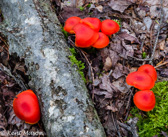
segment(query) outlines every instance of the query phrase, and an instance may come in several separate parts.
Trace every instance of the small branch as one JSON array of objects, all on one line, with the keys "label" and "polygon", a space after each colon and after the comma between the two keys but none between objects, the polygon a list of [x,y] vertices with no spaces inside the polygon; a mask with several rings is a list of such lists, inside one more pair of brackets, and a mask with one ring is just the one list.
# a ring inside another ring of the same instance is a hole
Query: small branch
[{"label": "small branch", "polygon": [[120,122],[118,120],[117,122],[119,125],[132,133],[133,137],[138,137],[137,129],[136,128],[136,124],[138,120],[136,117],[132,119],[131,118],[128,122],[127,121],[128,125]]},{"label": "small branch", "polygon": [[163,0],[160,1],[161,5],[161,13],[160,22],[158,27],[157,34],[155,42],[153,49],[152,56],[151,54],[150,62],[148,63],[152,64],[152,60],[153,60],[156,48],[157,47],[158,39],[160,32],[161,27],[163,20],[164,11],[163,10]]},{"label": "small branch", "polygon": [[167,64],[168,64],[168,61],[162,63],[161,64],[154,67],[155,69]]},{"label": "small branch", "polygon": [[[163,0],[161,0],[160,4],[161,2],[161,13],[160,22],[158,27],[157,34],[153,49],[151,57],[146,59],[140,59],[135,57],[129,56],[127,57],[130,57],[138,61],[149,61],[149,62],[151,65],[154,58],[154,56],[156,49],[158,41],[158,38],[160,34],[161,27],[163,20],[164,15],[163,6]],[[143,44],[143,42],[142,42],[140,50],[142,50]]]},{"label": "small branch", "polygon": [[142,59],[141,59],[134,57],[128,55],[128,57],[130,57],[138,61],[150,61],[151,59],[150,58]]},{"label": "small branch", "polygon": [[[119,127],[117,122],[115,118],[114,119],[114,114],[111,110],[111,116],[114,126],[119,137],[122,137],[120,131],[119,132]],[[110,102],[110,105],[112,105],[112,102]]]}]

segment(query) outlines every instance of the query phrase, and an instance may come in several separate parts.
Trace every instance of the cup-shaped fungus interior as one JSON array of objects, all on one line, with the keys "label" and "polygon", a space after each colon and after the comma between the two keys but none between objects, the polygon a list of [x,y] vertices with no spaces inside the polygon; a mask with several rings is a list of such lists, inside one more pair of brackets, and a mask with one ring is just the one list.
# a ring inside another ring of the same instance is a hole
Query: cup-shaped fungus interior
[{"label": "cup-shaped fungus interior", "polygon": [[101,21],[97,18],[88,17],[83,19],[80,21],[80,22],[84,24],[89,26],[91,28],[97,32],[99,32],[99,31],[101,27]]},{"label": "cup-shaped fungus interior", "polygon": [[101,30],[104,34],[109,35],[111,35],[118,32],[120,29],[120,27],[118,23],[112,20],[108,19],[103,21],[102,20],[101,26]]},{"label": "cup-shaped fungus interior", "polygon": [[157,79],[157,73],[155,69],[152,65],[148,64],[147,64],[140,66],[138,69],[138,71],[144,72],[151,76],[155,82]]},{"label": "cup-shaped fungus interior", "polygon": [[153,109],[155,105],[156,102],[154,93],[152,91],[148,90],[143,90],[145,91],[139,91],[135,94],[133,99],[134,103],[136,106],[138,108],[143,111],[149,111]]},{"label": "cup-shaped fungus interior", "polygon": [[78,24],[80,22],[81,18],[74,16],[69,18],[65,21],[65,23],[64,30],[71,34],[74,34],[74,31],[72,30],[74,26]]},{"label": "cup-shaped fungus interior", "polygon": [[105,47],[109,44],[109,40],[108,36],[101,32],[99,32],[99,37],[97,41],[92,45],[92,47],[100,49]]},{"label": "cup-shaped fungus interior", "polygon": [[75,45],[78,47],[85,48],[89,47],[96,42],[99,36],[98,32],[96,32],[92,29],[86,25],[84,24],[80,23],[76,25],[73,29],[75,33],[76,38],[75,39]]},{"label": "cup-shaped fungus interior", "polygon": [[17,95],[13,102],[13,106],[14,112],[19,119],[20,117],[20,119],[25,121],[27,123],[32,124],[36,124],[40,119],[40,109],[37,96],[36,96],[32,90],[27,90],[22,92]]},{"label": "cup-shaped fungus interior", "polygon": [[135,71],[137,72],[133,72],[129,74],[128,75],[126,79],[127,84],[133,86],[138,89],[143,90],[148,90],[153,88],[155,83],[155,82],[149,75],[144,72],[143,72]]}]

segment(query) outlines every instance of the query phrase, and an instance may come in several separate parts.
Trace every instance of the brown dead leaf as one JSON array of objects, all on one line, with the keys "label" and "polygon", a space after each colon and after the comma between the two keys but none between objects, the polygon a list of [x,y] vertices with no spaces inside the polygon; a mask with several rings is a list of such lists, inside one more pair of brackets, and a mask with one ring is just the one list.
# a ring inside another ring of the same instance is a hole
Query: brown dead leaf
[{"label": "brown dead leaf", "polygon": [[59,20],[62,24],[64,24],[66,20],[70,17],[75,16],[81,17],[88,16],[84,14],[86,13],[82,11],[81,12],[79,8],[71,7],[64,7],[64,9],[60,12],[58,16]]},{"label": "brown dead leaf", "polygon": [[99,79],[95,79],[93,82],[93,86],[98,86],[101,82],[101,80]]},{"label": "brown dead leaf", "polygon": [[112,83],[113,86],[119,91],[123,93],[129,92],[128,91],[128,89],[132,86],[127,85],[127,83],[125,81],[125,76],[124,78],[122,77]]},{"label": "brown dead leaf", "polygon": [[162,69],[162,71],[160,71],[160,76],[163,77],[168,78],[168,69]]},{"label": "brown dead leaf", "polygon": [[159,44],[160,50],[164,50],[165,48],[165,40],[161,41]]},{"label": "brown dead leaf", "polygon": [[113,93],[111,92],[109,93],[108,91],[98,90],[100,89],[96,89],[92,90],[92,94],[93,93],[96,95],[102,96],[103,94],[104,98],[109,99],[111,99],[113,95]]},{"label": "brown dead leaf", "polygon": [[128,7],[129,6],[133,3],[127,0],[110,0],[110,2],[108,4],[112,9],[120,12],[123,13]]},{"label": "brown dead leaf", "polygon": [[107,91],[111,93],[113,92],[113,90],[111,86],[110,87],[111,83],[109,79],[108,75],[104,74],[101,78],[102,82],[99,86],[99,88]]},{"label": "brown dead leaf", "polygon": [[122,32],[118,34],[119,37],[124,40],[130,41],[132,43],[136,43],[140,44],[139,40],[135,37],[130,34],[129,34],[126,32]]},{"label": "brown dead leaf", "polygon": [[106,71],[110,70],[112,66],[112,62],[110,57],[107,57],[104,64],[104,70]]},{"label": "brown dead leaf", "polygon": [[112,119],[111,113],[108,113],[108,115],[107,119],[103,125],[106,130],[107,134],[112,137],[115,137],[116,136],[115,131],[116,133],[116,129],[114,123]]},{"label": "brown dead leaf", "polygon": [[112,67],[114,67],[120,58],[117,53],[118,52],[116,52],[112,50],[110,50],[109,53],[110,53],[109,56],[111,59],[112,63]]},{"label": "brown dead leaf", "polygon": [[107,110],[112,110],[110,111],[115,112],[119,110],[113,105],[109,106],[106,107]]},{"label": "brown dead leaf", "polygon": [[16,63],[13,71],[15,74],[16,70],[18,70],[24,73],[25,75],[26,72],[24,63],[19,62],[17,63]]},{"label": "brown dead leaf", "polygon": [[116,79],[117,79],[124,75],[123,72],[123,67],[119,62],[115,67],[114,72],[113,70],[112,76]]}]

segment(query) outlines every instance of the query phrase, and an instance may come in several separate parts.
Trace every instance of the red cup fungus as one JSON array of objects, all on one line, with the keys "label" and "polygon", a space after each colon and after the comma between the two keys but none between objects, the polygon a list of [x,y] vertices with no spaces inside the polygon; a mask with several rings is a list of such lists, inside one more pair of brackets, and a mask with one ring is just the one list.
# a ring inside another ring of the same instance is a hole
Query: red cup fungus
[{"label": "red cup fungus", "polygon": [[138,69],[138,71],[144,72],[153,78],[154,81],[158,80],[157,79],[157,73],[155,69],[152,65],[148,64],[147,64],[140,66]]},{"label": "red cup fungus", "polygon": [[109,43],[109,39],[104,33],[100,32],[99,33],[99,37],[97,41],[91,46],[98,49],[100,49],[106,47]]},{"label": "red cup fungus", "polygon": [[149,111],[153,109],[155,105],[156,102],[154,93],[152,91],[148,90],[142,90],[144,91],[139,91],[135,94],[133,99],[134,103],[136,106],[138,108],[143,111]]},{"label": "red cup fungus", "polygon": [[81,18],[74,16],[69,18],[68,18],[65,23],[64,30],[71,34],[74,34],[74,31],[72,30],[74,26],[78,24],[80,22]]},{"label": "red cup fungus", "polygon": [[[71,34],[75,34],[75,46],[82,48],[88,48],[92,46],[93,47],[100,49],[106,47],[109,43],[109,38],[105,35],[111,35],[119,31],[120,27],[118,23],[114,21],[109,19],[105,20],[102,23],[98,18],[88,17],[82,19],[78,17],[74,16],[69,18],[68,18],[65,23],[64,30]],[[98,32],[100,31],[100,28],[102,32]]]},{"label": "red cup fungus", "polygon": [[32,90],[29,89],[29,90],[24,91],[18,94],[14,100],[13,101],[13,106],[14,112],[19,119],[23,120],[27,123],[30,124],[34,124],[38,123],[38,122],[40,119],[40,109],[37,96],[35,94]]},{"label": "red cup fungus", "polygon": [[101,21],[97,18],[96,18],[89,17],[85,18],[79,21],[82,23],[89,26],[91,28],[97,32],[99,32],[99,31],[101,27]]},{"label": "red cup fungus", "polygon": [[101,29],[102,33],[106,34],[107,35],[111,35],[118,32],[120,29],[120,27],[118,23],[113,20],[108,19],[103,21],[102,21],[101,25]]},{"label": "red cup fungus", "polygon": [[155,82],[149,75],[144,72],[136,71],[137,72],[133,72],[129,74],[128,75],[126,78],[126,80],[127,84],[133,86],[138,89],[143,90],[148,90],[153,88],[155,83]]},{"label": "red cup fungus", "polygon": [[75,39],[75,44],[77,47],[86,48],[87,48],[94,44],[97,40],[99,36],[98,32],[97,32],[90,28],[86,25],[81,23],[80,23],[76,25],[73,29],[75,33],[76,38]]}]

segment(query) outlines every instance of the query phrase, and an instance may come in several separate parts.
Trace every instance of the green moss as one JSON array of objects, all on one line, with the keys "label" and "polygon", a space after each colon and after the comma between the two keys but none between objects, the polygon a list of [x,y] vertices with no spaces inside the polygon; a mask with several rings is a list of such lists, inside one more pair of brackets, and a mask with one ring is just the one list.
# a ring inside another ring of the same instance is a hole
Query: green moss
[{"label": "green moss", "polygon": [[79,7],[80,11],[84,11],[85,8],[81,6]]},{"label": "green moss", "polygon": [[82,62],[77,60],[76,58],[77,52],[76,54],[75,48],[70,48],[70,50],[72,54],[73,55],[69,56],[71,63],[72,61],[72,66],[75,64],[77,66],[79,74],[80,74],[85,83],[86,83],[86,81],[85,76],[83,71],[85,67],[84,63],[82,63]]},{"label": "green moss", "polygon": [[121,27],[121,19],[113,19],[114,21],[118,23],[119,27]]},{"label": "green moss", "polygon": [[68,39],[68,32],[64,30],[64,28],[61,24],[61,29],[63,33],[65,38]]},{"label": "green moss", "polygon": [[147,56],[147,53],[145,52],[142,53],[142,57],[144,60]]},{"label": "green moss", "polygon": [[91,4],[88,4],[87,7],[90,8],[91,6]]},{"label": "green moss", "polygon": [[140,109],[139,111],[136,107],[132,108],[131,113],[130,111],[131,117],[138,117],[139,119],[138,124],[137,122],[139,136],[142,137],[151,137],[157,135],[158,135],[158,137],[164,136],[160,134],[162,130],[168,134],[168,81],[162,81],[164,82],[159,82],[155,84],[155,87],[151,90],[154,92],[156,99],[156,104],[154,109],[153,110],[146,113],[145,114],[145,115],[140,114]]}]

